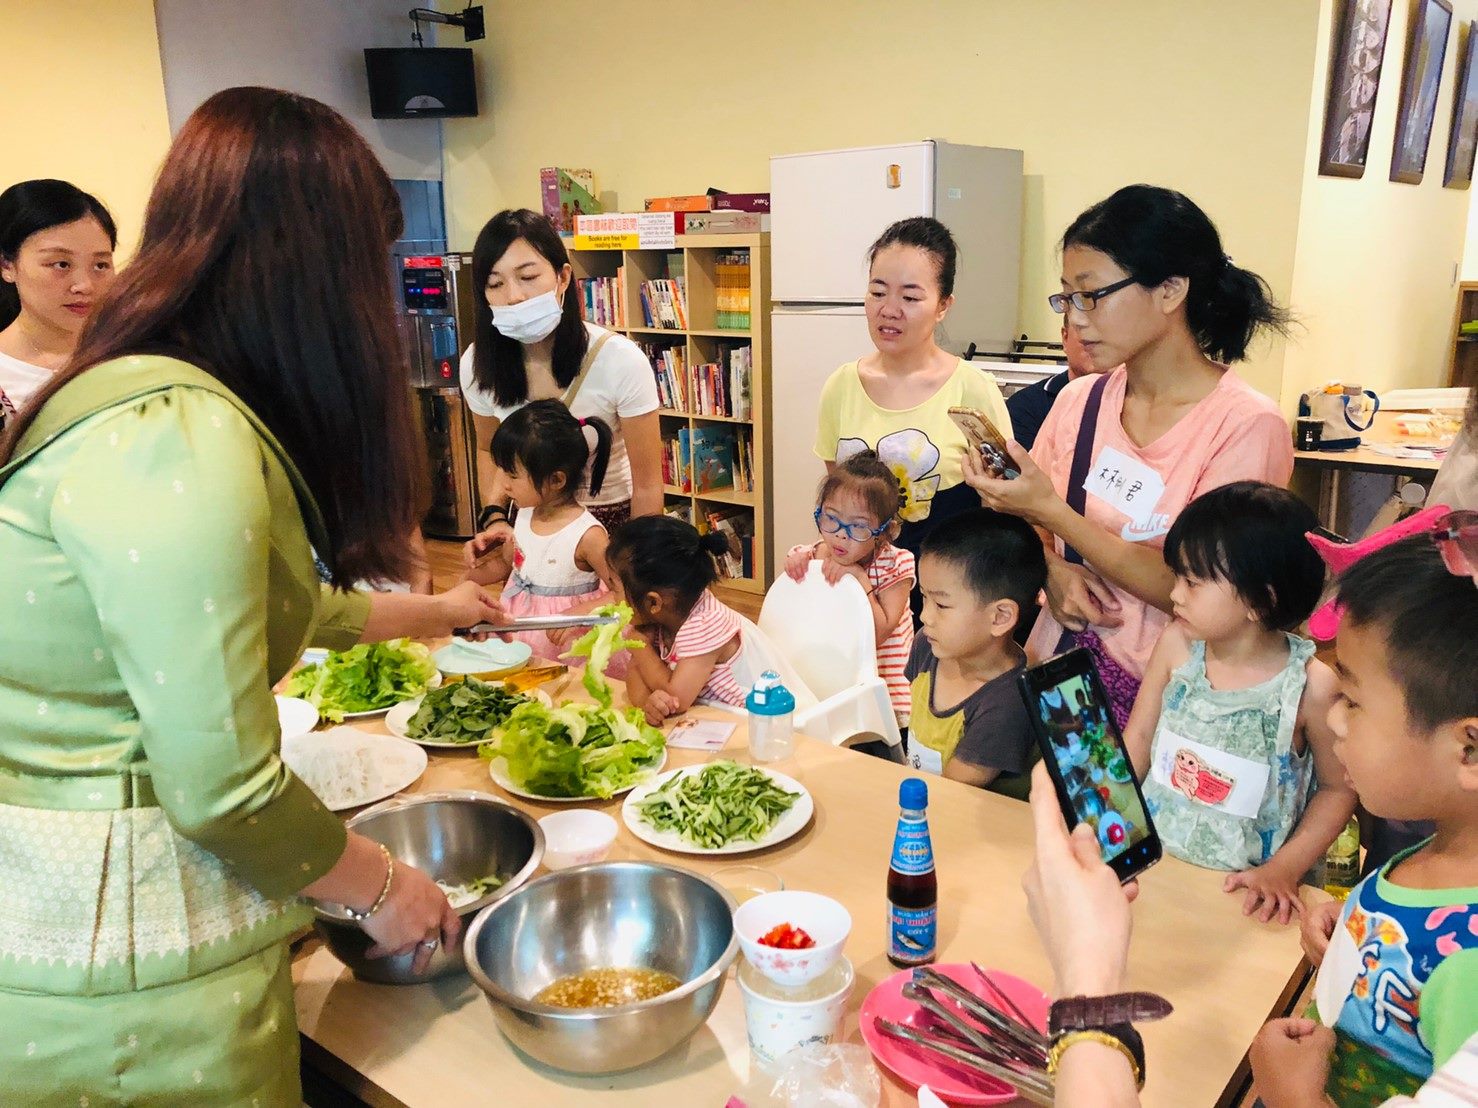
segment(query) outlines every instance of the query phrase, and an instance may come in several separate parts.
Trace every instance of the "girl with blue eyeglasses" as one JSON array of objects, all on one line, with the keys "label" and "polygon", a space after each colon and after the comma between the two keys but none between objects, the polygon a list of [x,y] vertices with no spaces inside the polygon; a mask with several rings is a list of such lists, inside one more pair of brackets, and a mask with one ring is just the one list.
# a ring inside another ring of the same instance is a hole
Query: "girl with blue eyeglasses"
[{"label": "girl with blue eyeglasses", "polygon": [[786,559],[786,573],[798,582],[806,576],[810,562],[819,559],[824,580],[834,585],[844,577],[855,577],[867,596],[872,611],[876,639],[878,672],[888,685],[891,702],[901,727],[908,725],[911,705],[910,687],[904,671],[915,636],[909,601],[916,577],[914,553],[894,544],[898,534],[902,496],[898,478],[873,450],[863,450],[835,464],[820,485],[814,517],[821,537],[814,543],[791,548]]}]

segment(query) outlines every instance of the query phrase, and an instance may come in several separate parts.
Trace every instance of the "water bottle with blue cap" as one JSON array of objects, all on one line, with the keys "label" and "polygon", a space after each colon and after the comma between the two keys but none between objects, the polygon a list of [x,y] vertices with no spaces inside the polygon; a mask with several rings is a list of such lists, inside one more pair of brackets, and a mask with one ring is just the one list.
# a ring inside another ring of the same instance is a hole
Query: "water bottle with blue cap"
[{"label": "water bottle with blue cap", "polygon": [[795,697],[784,685],[776,672],[767,669],[758,678],[747,698],[749,747],[754,762],[772,762],[789,757],[793,750]]}]

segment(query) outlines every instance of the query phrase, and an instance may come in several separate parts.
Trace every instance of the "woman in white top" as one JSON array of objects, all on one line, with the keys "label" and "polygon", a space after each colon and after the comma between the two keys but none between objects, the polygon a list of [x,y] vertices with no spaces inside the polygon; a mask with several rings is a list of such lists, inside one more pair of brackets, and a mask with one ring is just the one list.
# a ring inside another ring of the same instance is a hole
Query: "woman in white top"
[{"label": "woman in white top", "polygon": [[114,280],[113,257],[117,237],[115,223],[106,208],[93,196],[61,180],[41,179],[16,183],[0,194],[0,425],[70,358],[93,305]]},{"label": "woman in white top", "polygon": [[479,484],[484,503],[495,506],[484,516],[484,528],[466,547],[469,565],[512,535],[503,508],[508,494],[487,451],[494,433],[506,417],[530,401],[561,398],[576,417],[601,419],[615,435],[605,478],[598,494],[590,494],[587,474],[577,499],[610,531],[632,516],[660,513],[662,506],[661,452],[657,411],[659,404],[652,367],[640,349],[627,338],[583,321],[580,298],[565,246],[547,218],[526,209],[501,211],[486,224],[473,247],[472,280],[483,295],[475,298],[474,342],[461,359],[461,387],[476,428]]}]

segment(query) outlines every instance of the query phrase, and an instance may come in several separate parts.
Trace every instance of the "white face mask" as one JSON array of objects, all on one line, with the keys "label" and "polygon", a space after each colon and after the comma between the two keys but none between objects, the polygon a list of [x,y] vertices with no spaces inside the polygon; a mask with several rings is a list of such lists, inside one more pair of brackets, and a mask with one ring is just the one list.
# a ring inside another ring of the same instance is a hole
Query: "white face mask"
[{"label": "white face mask", "polygon": [[512,305],[491,307],[494,327],[503,335],[523,344],[537,343],[552,334],[557,327],[563,315],[563,309],[553,290]]}]

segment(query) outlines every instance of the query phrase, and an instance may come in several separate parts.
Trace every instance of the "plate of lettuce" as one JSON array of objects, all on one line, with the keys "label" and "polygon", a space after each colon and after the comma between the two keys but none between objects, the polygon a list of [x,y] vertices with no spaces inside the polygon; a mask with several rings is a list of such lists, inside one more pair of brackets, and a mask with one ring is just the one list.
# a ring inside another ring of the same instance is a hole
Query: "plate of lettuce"
[{"label": "plate of lettuce", "polygon": [[605,673],[612,653],[638,643],[622,637],[633,613],[625,604],[600,607],[597,613],[620,615],[620,622],[592,627],[568,652],[588,659],[582,683],[594,702],[569,702],[553,708],[534,700],[517,706],[478,749],[490,763],[490,776],[501,788],[523,798],[551,802],[573,802],[610,798],[623,794],[659,772],[667,760],[663,733],[647,724],[640,708],[616,709]]},{"label": "plate of lettuce", "polygon": [[402,702],[422,696],[429,689],[439,687],[442,679],[427,647],[410,639],[400,638],[377,643],[358,645],[342,652],[328,652],[323,660],[302,667],[290,675],[283,690],[283,695],[302,698],[314,706],[323,719],[334,722],[377,715]]}]

